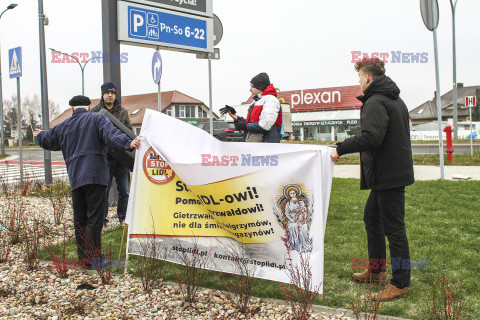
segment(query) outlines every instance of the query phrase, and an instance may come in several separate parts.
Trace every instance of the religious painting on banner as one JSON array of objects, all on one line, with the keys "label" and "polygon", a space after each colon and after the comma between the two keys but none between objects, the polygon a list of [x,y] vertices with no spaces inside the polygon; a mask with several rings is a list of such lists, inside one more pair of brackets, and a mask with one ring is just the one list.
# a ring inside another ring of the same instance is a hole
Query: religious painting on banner
[{"label": "religious painting on banner", "polygon": [[140,134],[142,144],[136,155],[126,220],[129,225],[128,254],[146,255],[143,249],[146,242],[154,240],[156,251],[165,250],[165,259],[180,264],[179,251],[205,256],[206,269],[235,273],[235,263],[227,248],[242,247],[246,252],[253,276],[280,282],[290,282],[285,269],[286,256],[289,251],[294,264],[299,261],[300,254],[309,253],[313,284],[323,292],[324,238],[333,172],[333,163],[330,158],[331,148],[324,146],[293,144],[248,143],[220,142],[204,131],[172,117],[147,109]]}]

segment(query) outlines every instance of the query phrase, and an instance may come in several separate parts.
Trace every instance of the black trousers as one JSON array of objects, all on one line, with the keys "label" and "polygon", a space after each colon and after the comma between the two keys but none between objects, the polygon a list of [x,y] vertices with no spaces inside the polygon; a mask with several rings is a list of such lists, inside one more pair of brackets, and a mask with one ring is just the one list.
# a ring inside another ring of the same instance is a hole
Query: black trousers
[{"label": "black trousers", "polygon": [[370,271],[374,273],[385,271],[386,253],[385,236],[388,240],[391,258],[392,276],[391,284],[399,288],[409,287],[411,274],[410,265],[410,258],[408,241],[405,226],[405,187],[400,187],[396,188],[383,190],[371,190],[370,194],[365,206],[364,215],[364,220],[367,234],[368,246],[368,251],[370,262]]},{"label": "black trousers", "polygon": [[82,186],[72,191],[72,198],[74,217],[74,224],[78,255],[80,261],[84,261],[88,264],[91,263],[91,257],[101,256],[101,233],[103,225],[103,215],[107,199],[106,186],[93,184]]}]

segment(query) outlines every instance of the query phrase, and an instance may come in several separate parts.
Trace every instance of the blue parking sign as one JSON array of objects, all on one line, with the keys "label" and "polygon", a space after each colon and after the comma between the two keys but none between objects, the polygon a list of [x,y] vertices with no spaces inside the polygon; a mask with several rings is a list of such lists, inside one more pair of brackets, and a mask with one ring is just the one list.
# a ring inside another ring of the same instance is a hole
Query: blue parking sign
[{"label": "blue parking sign", "polygon": [[122,43],[136,44],[181,51],[194,52],[213,52],[213,19],[208,17],[203,17],[150,6],[137,5],[124,1],[118,1],[118,40]]},{"label": "blue parking sign", "polygon": [[17,78],[22,76],[22,58],[21,51],[22,53],[21,47],[17,47],[15,48],[9,49],[8,54],[9,52],[9,77],[12,78]]}]

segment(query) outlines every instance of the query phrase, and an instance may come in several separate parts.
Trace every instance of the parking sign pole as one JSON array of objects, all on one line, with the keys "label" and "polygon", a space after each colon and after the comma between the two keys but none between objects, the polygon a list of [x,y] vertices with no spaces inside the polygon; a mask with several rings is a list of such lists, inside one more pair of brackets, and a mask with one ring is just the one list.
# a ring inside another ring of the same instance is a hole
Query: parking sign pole
[{"label": "parking sign pole", "polygon": [[209,83],[209,98],[210,118],[210,133],[213,137],[213,119],[212,100],[212,80],[211,61],[211,53],[208,53],[208,63]]},{"label": "parking sign pole", "polygon": [[[43,11],[43,0],[38,0],[39,22],[39,39],[40,66],[41,88],[42,119],[42,130],[49,130],[49,107],[48,96],[47,75],[46,64],[45,41],[45,34],[44,27],[46,18]],[[53,184],[52,177],[51,151],[47,150],[44,150],[44,165],[45,183],[48,187]]]}]

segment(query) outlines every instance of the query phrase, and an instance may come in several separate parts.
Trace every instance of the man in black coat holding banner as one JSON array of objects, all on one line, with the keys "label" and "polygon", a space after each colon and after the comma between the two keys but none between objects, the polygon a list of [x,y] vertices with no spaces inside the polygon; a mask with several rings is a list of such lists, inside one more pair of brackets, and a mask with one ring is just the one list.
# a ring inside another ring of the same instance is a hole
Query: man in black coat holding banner
[{"label": "man in black coat holding banner", "polygon": [[408,293],[410,285],[410,260],[409,249],[405,226],[405,187],[414,183],[413,165],[411,149],[408,108],[399,96],[400,90],[392,80],[385,75],[384,63],[378,59],[373,58],[363,60],[355,64],[355,68],[359,75],[359,82],[364,95],[357,98],[364,104],[361,108],[361,131],[360,135],[349,138],[338,144],[331,154],[332,160],[337,162],[343,154],[360,152],[361,168],[361,189],[371,189],[364,211],[364,218],[367,234],[369,259],[370,263],[368,268],[365,272],[352,274],[355,280],[362,283],[373,282],[381,283],[386,282],[387,278],[385,271],[386,254],[385,235],[388,239],[392,264],[392,275],[391,284],[373,297],[378,301],[388,301],[402,296]]}]

